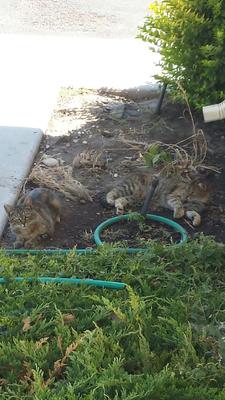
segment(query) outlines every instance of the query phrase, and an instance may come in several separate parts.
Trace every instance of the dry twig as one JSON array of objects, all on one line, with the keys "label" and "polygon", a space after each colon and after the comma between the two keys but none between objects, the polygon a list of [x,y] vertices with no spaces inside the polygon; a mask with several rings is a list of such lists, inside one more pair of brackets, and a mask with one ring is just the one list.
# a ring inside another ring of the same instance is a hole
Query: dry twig
[{"label": "dry twig", "polygon": [[52,168],[46,168],[39,163],[33,168],[26,182],[31,182],[39,186],[59,191],[65,195],[65,197],[73,201],[77,199],[81,199],[92,202],[92,199],[89,190],[83,185],[72,177],[72,172],[70,167],[59,166]]}]

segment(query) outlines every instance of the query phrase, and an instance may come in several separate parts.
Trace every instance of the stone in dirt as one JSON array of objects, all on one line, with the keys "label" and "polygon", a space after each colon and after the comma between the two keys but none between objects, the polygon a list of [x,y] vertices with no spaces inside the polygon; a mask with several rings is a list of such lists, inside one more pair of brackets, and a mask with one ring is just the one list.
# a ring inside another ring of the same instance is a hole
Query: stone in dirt
[{"label": "stone in dirt", "polygon": [[109,117],[119,119],[123,117],[125,106],[125,104],[120,103],[122,104],[114,103],[116,104],[111,104],[104,107],[104,111],[108,113],[109,115]]},{"label": "stone in dirt", "polygon": [[43,164],[48,167],[54,167],[59,166],[59,162],[58,160],[54,158],[48,157],[49,158],[45,158],[42,160],[42,164]]}]

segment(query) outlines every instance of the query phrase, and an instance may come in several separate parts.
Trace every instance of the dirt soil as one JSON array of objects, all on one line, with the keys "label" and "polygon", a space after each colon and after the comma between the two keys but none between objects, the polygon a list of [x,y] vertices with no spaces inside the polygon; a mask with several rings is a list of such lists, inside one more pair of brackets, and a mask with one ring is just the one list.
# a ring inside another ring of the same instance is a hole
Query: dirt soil
[{"label": "dirt soil", "polygon": [[171,228],[164,225],[158,224],[152,221],[123,221],[119,223],[114,224],[110,227],[105,230],[102,234],[102,239],[107,243],[111,243],[116,244],[117,242],[120,247],[122,242],[122,244],[127,247],[134,247],[143,248],[149,245],[154,241],[166,244],[175,244],[179,242],[180,238],[180,234]]},{"label": "dirt soil", "polygon": [[[58,225],[53,239],[41,239],[36,248],[70,248],[75,246],[79,248],[94,247],[92,239],[92,233],[99,223],[115,214],[115,209],[106,209],[101,205],[100,194],[109,185],[116,181],[140,161],[140,153],[144,151],[145,145],[157,140],[167,143],[177,143],[193,134],[191,121],[185,105],[172,104],[165,100],[160,117],[149,111],[150,103],[131,100],[110,94],[91,90],[64,88],[61,92],[58,104],[49,123],[48,129],[35,162],[39,163],[43,155],[57,159],[64,166],[71,166],[75,157],[72,175],[94,194],[92,202],[64,200],[62,220]],[[216,240],[225,242],[225,171],[225,122],[221,121],[213,123],[204,124],[201,114],[194,114],[196,128],[203,129],[208,145],[208,154],[205,162],[220,169],[221,173],[214,179],[215,188],[211,203],[203,216],[201,225],[196,229],[184,220],[177,221],[192,235],[201,232],[214,236]],[[13,246],[14,237],[7,226],[0,246],[9,248]],[[145,236],[146,240],[156,239],[158,230],[158,238],[162,237],[162,225],[159,228],[155,227],[154,232],[149,229],[149,238]],[[92,159],[85,163],[79,162],[80,154],[86,150]],[[157,210],[158,214],[172,218],[172,212],[163,210]],[[129,229],[127,234],[123,233],[121,237],[114,237],[125,241],[131,233]],[[26,191],[36,186],[31,182],[26,185]],[[107,241],[111,241],[109,235],[110,229],[107,234]],[[137,207],[131,211],[138,211]],[[129,244],[136,244],[132,240]]]}]

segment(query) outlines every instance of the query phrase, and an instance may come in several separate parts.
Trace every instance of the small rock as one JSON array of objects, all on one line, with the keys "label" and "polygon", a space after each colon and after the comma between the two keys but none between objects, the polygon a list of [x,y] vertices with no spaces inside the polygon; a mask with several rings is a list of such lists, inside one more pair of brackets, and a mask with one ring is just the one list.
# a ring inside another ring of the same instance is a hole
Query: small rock
[{"label": "small rock", "polygon": [[77,143],[78,141],[78,139],[74,139],[73,142],[73,143]]},{"label": "small rock", "polygon": [[49,147],[51,146],[47,144],[45,147],[47,149],[51,148]]},{"label": "small rock", "polygon": [[125,110],[125,114],[124,114],[126,117],[137,118],[141,115],[141,111],[137,104],[135,103],[133,104],[126,104]]},{"label": "small rock", "polygon": [[104,111],[108,113],[111,118],[115,118],[118,119],[122,118],[124,113],[125,107],[125,105],[121,103],[114,103],[116,104],[111,104],[104,108]]},{"label": "small rock", "polygon": [[88,144],[89,143],[85,140],[81,142],[84,144]]},{"label": "small rock", "polygon": [[138,103],[137,102],[139,110],[142,112],[147,112],[154,113],[157,105],[158,104],[158,100],[157,98],[155,99],[146,100]]},{"label": "small rock", "polygon": [[102,133],[103,136],[109,138],[113,137],[114,136],[114,132],[108,131],[109,130],[104,130]]},{"label": "small rock", "polygon": [[59,164],[58,160],[54,158],[49,157],[44,159],[43,158],[42,162],[45,166],[50,167],[55,167],[59,165]]},{"label": "small rock", "polygon": [[116,179],[118,176],[118,174],[116,173],[113,175]]}]

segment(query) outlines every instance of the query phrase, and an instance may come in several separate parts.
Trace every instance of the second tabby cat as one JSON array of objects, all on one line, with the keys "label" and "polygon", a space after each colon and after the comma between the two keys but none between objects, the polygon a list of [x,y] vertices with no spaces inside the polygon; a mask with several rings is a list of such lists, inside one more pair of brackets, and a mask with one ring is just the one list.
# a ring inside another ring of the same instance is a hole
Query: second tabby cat
[{"label": "second tabby cat", "polygon": [[50,236],[54,234],[56,222],[60,222],[61,205],[61,201],[57,193],[49,189],[43,188],[36,188],[27,193],[14,207],[5,203],[4,207],[8,215],[10,227],[11,231],[16,235],[16,240],[14,244],[15,248],[25,247],[27,248],[32,247],[36,239],[40,236],[46,234]]},{"label": "second tabby cat", "polygon": [[[173,211],[173,217],[177,219],[187,216],[192,222],[195,227],[201,223],[201,213],[205,208],[210,196],[211,185],[209,181],[199,173],[196,172],[188,175],[176,175],[174,174],[168,177],[164,176],[159,176],[159,182],[154,194],[151,204],[151,209],[157,209],[157,207],[162,207]],[[144,200],[154,175],[153,171],[146,168],[132,173],[126,176],[126,178],[120,181],[116,186],[106,193],[105,199],[107,204],[116,208],[117,215],[123,213],[127,207],[131,206],[136,203]]]}]

